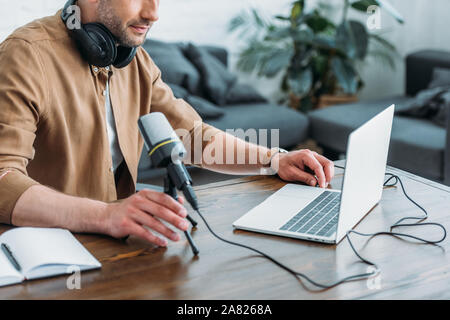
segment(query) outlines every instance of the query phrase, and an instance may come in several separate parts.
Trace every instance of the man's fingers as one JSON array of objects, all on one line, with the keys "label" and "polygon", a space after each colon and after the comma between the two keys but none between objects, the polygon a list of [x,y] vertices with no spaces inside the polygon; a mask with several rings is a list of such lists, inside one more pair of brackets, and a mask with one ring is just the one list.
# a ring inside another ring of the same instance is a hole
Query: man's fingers
[{"label": "man's fingers", "polygon": [[325,157],[321,155],[316,152],[313,152],[314,155],[318,161],[322,164],[326,178],[326,181],[329,183],[332,179],[334,176],[334,163]]},{"label": "man's fingers", "polygon": [[288,173],[288,180],[293,181],[299,181],[311,186],[315,187],[317,184],[317,179],[312,175],[306,172],[301,170],[300,168],[292,166]]},{"label": "man's fingers", "polygon": [[140,224],[146,226],[173,241],[177,241],[180,240],[180,235],[169,228],[156,218],[151,216],[146,213],[142,211],[138,211],[133,217],[134,220]]},{"label": "man's fingers", "polygon": [[142,190],[137,194],[139,194],[143,196],[152,201],[156,202],[174,212],[184,218],[187,216],[187,211],[180,202],[178,202],[168,195],[164,193],[146,189]]},{"label": "man's fingers", "polygon": [[140,197],[136,197],[134,201],[135,207],[144,212],[155,216],[165,221],[179,229],[183,231],[187,230],[189,226],[187,221],[168,208],[156,202],[148,200],[147,198]]},{"label": "man's fingers", "polygon": [[131,223],[128,227],[128,233],[135,236],[139,237],[149,242],[163,247],[167,246],[167,240],[159,238],[143,227],[135,223]]},{"label": "man's fingers", "polygon": [[310,168],[312,170],[313,170],[318,179],[319,185],[320,187],[325,188],[326,186],[326,178],[322,165],[314,156],[312,152],[308,152],[302,159],[304,164]]}]

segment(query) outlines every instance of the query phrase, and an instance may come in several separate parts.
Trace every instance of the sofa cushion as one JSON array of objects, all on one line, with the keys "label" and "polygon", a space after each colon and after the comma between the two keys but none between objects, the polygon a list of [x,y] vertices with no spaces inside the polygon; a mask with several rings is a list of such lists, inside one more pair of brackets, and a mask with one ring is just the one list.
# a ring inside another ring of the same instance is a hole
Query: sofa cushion
[{"label": "sofa cushion", "polygon": [[405,106],[406,110],[398,111],[396,113],[402,116],[408,116],[423,119],[428,119],[432,121],[443,128],[446,128],[448,115],[447,112],[450,106],[450,85],[445,86],[439,86],[429,89],[425,89],[419,92],[413,99],[409,100],[402,105]]},{"label": "sofa cushion", "polygon": [[[267,136],[267,145],[274,146],[275,141],[271,142],[271,136],[270,129],[279,129],[279,147],[292,147],[302,142],[307,138],[308,130],[308,118],[303,114],[287,107],[265,103],[258,103],[256,104],[251,104],[231,105],[224,108],[225,114],[218,120],[214,119],[206,122],[222,130],[233,129],[242,129],[245,131],[249,129],[268,129]],[[257,140],[259,144],[266,142]],[[259,139],[259,131],[257,135]]]},{"label": "sofa cushion", "polygon": [[450,86],[450,69],[448,68],[434,68],[433,71],[432,79],[429,85],[429,88],[434,88],[439,87]]},{"label": "sofa cushion", "polygon": [[218,105],[222,105],[226,104],[226,97],[231,86],[237,82],[237,78],[227,70],[227,69],[218,59],[213,56],[204,48],[189,44],[186,50],[186,54],[189,59],[196,67],[201,75],[201,84],[203,88],[205,97],[206,97],[211,101]]},{"label": "sofa cushion", "polygon": [[175,84],[187,88],[192,93],[200,93],[200,74],[193,64],[186,58],[178,45],[174,43],[170,43],[153,40],[146,40],[142,46],[149,54],[161,71],[162,72],[161,76],[164,82]]},{"label": "sofa cushion", "polygon": [[230,88],[226,97],[226,104],[230,104],[253,103],[262,103],[267,102],[267,99],[262,96],[258,91],[251,86],[246,84],[236,82],[231,88]]},{"label": "sofa cushion", "polygon": [[[443,179],[445,139],[446,131],[428,120],[418,119],[396,116],[393,123],[388,161],[389,165],[435,180]],[[348,136],[351,132],[393,103],[396,104],[396,110],[403,110],[411,98],[405,97],[393,97],[373,101],[336,106],[310,112],[308,116],[310,120],[311,137],[324,146],[344,153],[346,149]]]},{"label": "sofa cushion", "polygon": [[[212,45],[200,45],[198,46],[204,49],[210,54],[214,57],[226,67],[228,67],[228,51],[225,47]],[[187,56],[187,51],[189,46],[189,42],[179,42],[181,43],[177,43],[181,49],[183,53]]]},{"label": "sofa cushion", "polygon": [[203,119],[214,119],[222,117],[224,113],[223,109],[218,107],[206,100],[200,97],[192,95],[188,95],[185,101],[189,103],[197,112],[201,117]]},{"label": "sofa cushion", "polygon": [[201,97],[195,96],[189,93],[186,89],[174,84],[168,84],[172,90],[175,97],[179,99],[183,99],[193,107],[201,117],[203,119],[209,119],[221,117],[224,113],[222,109],[214,105]]}]

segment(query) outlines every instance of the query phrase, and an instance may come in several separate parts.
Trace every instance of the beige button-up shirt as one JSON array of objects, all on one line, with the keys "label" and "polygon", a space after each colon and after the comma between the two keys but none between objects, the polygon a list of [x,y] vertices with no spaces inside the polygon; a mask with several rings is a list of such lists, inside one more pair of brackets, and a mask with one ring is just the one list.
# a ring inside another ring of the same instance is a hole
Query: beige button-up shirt
[{"label": "beige button-up shirt", "polygon": [[[109,202],[127,197],[135,192],[138,163],[143,146],[137,123],[139,117],[152,112],[161,112],[165,114],[174,129],[185,129],[194,135],[194,125],[202,120],[192,107],[182,100],[176,99],[170,89],[161,79],[161,73],[147,53],[141,47],[131,64],[122,69],[110,68],[98,68],[90,65],[81,57],[75,41],[71,37],[58,12],[56,15],[36,20],[14,31],[0,46],[0,223],[11,223],[11,215],[18,199],[31,185],[40,184],[50,187],[66,194]],[[118,178],[117,187],[115,182],[107,132],[104,95],[109,74],[110,95],[120,147],[125,163]],[[200,132],[213,134],[220,131],[202,122]],[[203,149],[207,142],[202,140]]]}]

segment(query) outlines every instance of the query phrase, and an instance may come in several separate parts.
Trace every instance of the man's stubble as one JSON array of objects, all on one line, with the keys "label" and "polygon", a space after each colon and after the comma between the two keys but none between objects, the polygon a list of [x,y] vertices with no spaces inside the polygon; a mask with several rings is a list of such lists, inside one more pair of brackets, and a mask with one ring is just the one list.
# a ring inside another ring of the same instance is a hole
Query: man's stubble
[{"label": "man's stubble", "polygon": [[111,6],[108,0],[102,0],[99,2],[98,13],[98,22],[106,26],[109,30],[116,38],[119,45],[127,47],[138,47],[144,42],[147,35],[148,31],[142,39],[143,40],[138,40],[130,36],[128,32],[131,25],[151,25],[152,23],[148,21],[135,20],[128,22],[122,22],[120,18],[115,11]]}]

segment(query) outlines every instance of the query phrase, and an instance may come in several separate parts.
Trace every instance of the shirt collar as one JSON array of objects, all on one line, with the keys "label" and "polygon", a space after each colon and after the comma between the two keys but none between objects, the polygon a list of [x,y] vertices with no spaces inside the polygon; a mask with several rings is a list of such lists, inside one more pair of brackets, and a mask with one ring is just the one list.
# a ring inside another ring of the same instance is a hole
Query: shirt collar
[{"label": "shirt collar", "polygon": [[112,75],[114,73],[113,70],[114,68],[111,66],[103,67],[99,67],[92,65],[90,65],[91,71],[96,75],[100,73],[103,73],[107,75]]}]

